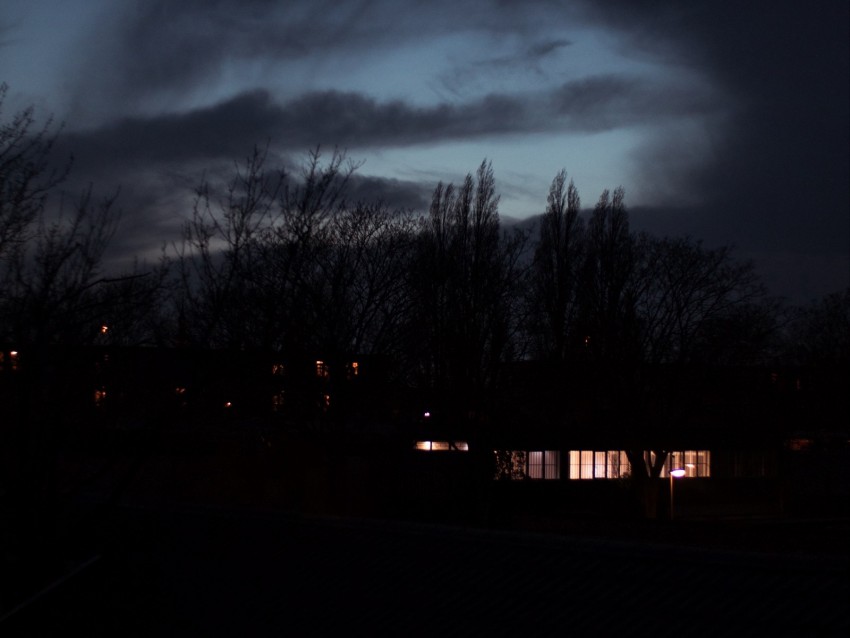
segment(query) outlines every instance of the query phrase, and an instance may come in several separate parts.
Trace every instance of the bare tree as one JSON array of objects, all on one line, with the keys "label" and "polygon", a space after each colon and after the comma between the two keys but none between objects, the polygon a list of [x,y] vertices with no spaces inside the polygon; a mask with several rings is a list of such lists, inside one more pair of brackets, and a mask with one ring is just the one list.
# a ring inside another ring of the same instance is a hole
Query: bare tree
[{"label": "bare tree", "polygon": [[642,237],[644,261],[640,276],[641,284],[638,313],[641,320],[641,349],[644,360],[650,363],[685,363],[710,354],[704,352],[712,330],[722,321],[742,318],[741,309],[758,301],[764,296],[764,291],[753,270],[752,264],[735,262],[728,247],[708,249],[689,238],[661,239]]},{"label": "bare tree", "polygon": [[196,190],[192,217],[185,225],[182,243],[178,247],[177,261],[181,284],[177,301],[180,331],[197,344],[240,348],[252,345],[260,336],[264,308],[254,296],[261,290],[260,272],[265,258],[261,244],[263,238],[273,225],[279,210],[279,198],[287,175],[281,170],[266,170],[267,149],[256,148],[242,165],[237,164],[228,182],[222,187],[205,179]]},{"label": "bare tree", "polygon": [[[67,173],[67,165],[61,169],[53,169],[51,163],[51,153],[55,138],[51,130],[52,121],[48,119],[41,127],[37,126],[33,107],[29,107],[13,115],[9,121],[0,122],[0,262],[31,237],[33,224],[44,206],[48,193],[63,180]],[[0,118],[2,118],[4,102],[8,89],[7,84],[0,84]]]},{"label": "bare tree", "polygon": [[508,238],[501,235],[498,212],[498,199],[491,165],[485,161],[480,165],[475,178],[469,174],[460,187],[438,185],[435,190],[428,218],[423,220],[416,260],[410,274],[413,313],[411,331],[417,337],[423,382],[458,413],[476,412],[482,404],[487,391],[494,389],[500,365],[510,353],[517,326],[520,275],[519,258],[523,237]]},{"label": "bare tree", "polygon": [[566,171],[562,170],[554,177],[549,193],[546,211],[541,221],[539,237],[531,270],[530,301],[532,309],[529,315],[534,325],[532,331],[537,341],[536,350],[539,356],[563,361],[567,359],[571,346],[576,339],[576,326],[579,303],[579,276],[585,251],[584,223],[580,215],[580,197],[573,182],[566,183]]},{"label": "bare tree", "polygon": [[399,354],[402,319],[407,313],[408,298],[405,287],[405,277],[414,236],[414,218],[408,214],[389,210],[381,204],[360,203],[337,214],[329,223],[325,240],[317,254],[322,294],[321,308],[317,310],[317,328],[324,333],[321,339],[326,352],[333,355],[348,354]]}]

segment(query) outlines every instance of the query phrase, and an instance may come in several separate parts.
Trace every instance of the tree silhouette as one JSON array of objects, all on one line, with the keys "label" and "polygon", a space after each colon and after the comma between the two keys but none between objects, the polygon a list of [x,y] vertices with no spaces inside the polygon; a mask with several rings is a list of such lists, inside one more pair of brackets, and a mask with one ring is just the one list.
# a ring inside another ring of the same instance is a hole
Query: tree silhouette
[{"label": "tree silhouette", "polygon": [[495,181],[491,165],[485,161],[479,167],[475,177],[469,173],[460,187],[439,183],[434,192],[428,217],[423,220],[416,256],[410,275],[413,314],[410,329],[414,339],[423,386],[431,388],[454,416],[476,414],[484,403],[486,394],[495,387],[501,364],[510,357],[517,329],[520,296],[518,292],[522,275],[519,262],[524,237],[501,236]]},{"label": "tree silhouette", "polygon": [[585,248],[584,220],[580,216],[580,198],[573,182],[566,183],[566,171],[562,170],[555,177],[550,188],[547,207],[540,223],[540,231],[530,271],[530,314],[531,331],[535,338],[534,352],[540,357],[566,361],[577,340],[577,314],[579,306],[579,275],[584,258]]}]

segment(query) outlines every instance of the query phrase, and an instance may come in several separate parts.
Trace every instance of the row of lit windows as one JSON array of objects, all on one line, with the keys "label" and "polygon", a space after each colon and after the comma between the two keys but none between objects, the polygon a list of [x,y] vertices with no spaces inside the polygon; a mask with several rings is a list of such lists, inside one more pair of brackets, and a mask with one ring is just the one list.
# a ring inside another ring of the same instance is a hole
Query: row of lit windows
[{"label": "row of lit windows", "polygon": [[[271,408],[273,412],[279,412],[283,410],[285,405],[285,391],[281,390],[271,396]],[[107,392],[105,387],[101,386],[95,389],[93,395],[93,399],[95,407],[102,408],[106,405]],[[326,393],[321,393],[318,398],[318,406],[325,412],[330,408],[331,402],[331,396]],[[186,398],[187,388],[183,386],[179,386],[174,389],[175,396],[180,400],[180,405],[185,407],[187,405]],[[225,401],[222,405],[226,408],[232,408],[234,404],[230,401]]]},{"label": "row of lit windows", "polygon": [[[561,452],[556,450],[540,450],[536,451],[495,451],[497,466],[495,478],[524,479],[561,479]],[[568,477],[572,480],[603,479],[616,479],[628,477],[631,473],[631,465],[624,450],[571,450],[567,454],[569,464]],[[710,477],[710,451],[704,450],[670,451],[660,475],[663,478],[669,477],[668,468],[683,469],[685,477]],[[645,460],[652,463],[655,458],[655,453],[647,451]]]},{"label": "row of lit windows", "polygon": [[[318,378],[326,379],[330,377],[330,365],[321,360],[315,360],[315,371]],[[353,361],[345,365],[346,378],[350,379],[358,376],[360,367],[358,361]],[[275,364],[273,367],[274,374],[282,374],[283,367],[282,364]],[[281,372],[275,372],[274,369],[279,369]]]}]

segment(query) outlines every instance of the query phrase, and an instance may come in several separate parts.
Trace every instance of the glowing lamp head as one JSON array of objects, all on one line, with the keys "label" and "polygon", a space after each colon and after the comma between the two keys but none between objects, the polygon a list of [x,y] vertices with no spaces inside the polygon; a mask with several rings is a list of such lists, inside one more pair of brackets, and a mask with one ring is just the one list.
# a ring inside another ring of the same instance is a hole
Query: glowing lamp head
[{"label": "glowing lamp head", "polygon": [[681,468],[677,468],[670,471],[670,475],[673,477],[678,478],[685,476],[686,472],[686,470]]}]

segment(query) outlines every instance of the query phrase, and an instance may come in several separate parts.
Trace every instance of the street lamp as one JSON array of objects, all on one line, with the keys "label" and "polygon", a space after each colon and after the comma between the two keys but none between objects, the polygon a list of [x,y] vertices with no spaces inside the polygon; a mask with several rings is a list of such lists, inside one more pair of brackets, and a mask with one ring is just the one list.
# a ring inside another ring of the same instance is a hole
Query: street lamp
[{"label": "street lamp", "polygon": [[685,476],[686,470],[682,468],[678,468],[669,470],[670,482],[670,519],[673,520],[674,516],[674,478],[679,478]]}]

